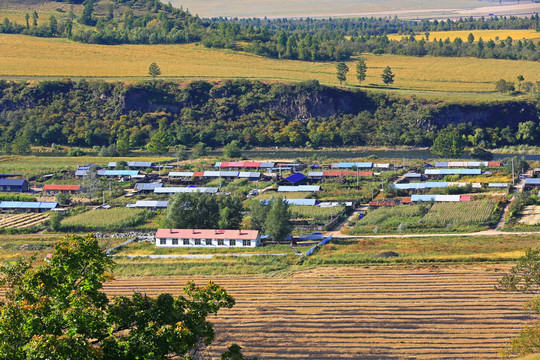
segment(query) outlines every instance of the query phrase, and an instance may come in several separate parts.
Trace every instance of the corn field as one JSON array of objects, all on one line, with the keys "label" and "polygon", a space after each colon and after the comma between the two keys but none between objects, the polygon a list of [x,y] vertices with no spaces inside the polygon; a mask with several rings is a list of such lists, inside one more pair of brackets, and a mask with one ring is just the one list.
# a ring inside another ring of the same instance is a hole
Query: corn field
[{"label": "corn field", "polygon": [[450,224],[455,225],[480,225],[485,224],[489,221],[497,202],[494,200],[480,200],[482,201],[462,202],[435,203],[431,208],[422,221],[423,222],[429,225],[440,226],[445,226]]}]

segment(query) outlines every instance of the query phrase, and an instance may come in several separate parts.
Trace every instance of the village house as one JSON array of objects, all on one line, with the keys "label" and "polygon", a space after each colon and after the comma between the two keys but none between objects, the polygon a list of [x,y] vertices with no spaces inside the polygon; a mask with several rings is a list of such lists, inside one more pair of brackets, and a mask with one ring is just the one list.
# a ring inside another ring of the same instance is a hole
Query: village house
[{"label": "village house", "polygon": [[29,184],[27,180],[25,179],[0,179],[0,192],[27,192],[29,189]]},{"label": "village house", "polygon": [[260,245],[260,235],[258,230],[225,230],[203,229],[158,229],[155,236],[156,242],[156,247],[206,247],[210,248],[223,247],[256,247]]},{"label": "village house", "polygon": [[46,194],[51,195],[55,195],[60,193],[73,194],[79,194],[81,190],[81,185],[58,185],[48,184],[43,186],[43,193]]}]

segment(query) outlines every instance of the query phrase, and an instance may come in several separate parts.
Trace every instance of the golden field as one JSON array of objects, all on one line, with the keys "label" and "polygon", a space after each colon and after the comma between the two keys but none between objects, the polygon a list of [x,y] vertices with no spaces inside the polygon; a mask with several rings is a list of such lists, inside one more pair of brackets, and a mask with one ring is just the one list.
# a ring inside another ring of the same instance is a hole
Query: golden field
[{"label": "golden field", "polygon": [[[471,32],[477,42],[480,37],[485,41],[493,40],[494,41],[506,39],[509,35],[514,40],[521,40],[525,39],[530,40],[540,40],[540,33],[532,29],[518,30],[504,30],[474,30],[452,31],[438,31],[429,33],[429,37],[430,41],[438,40],[440,39],[444,40],[448,38],[452,41],[459,37],[465,42]],[[391,40],[401,40],[402,38],[408,36],[400,35],[390,35],[387,37]],[[416,40],[425,39],[425,34],[418,34],[414,36]]]},{"label": "golden field", "polygon": [[[199,78],[210,79],[245,78],[265,80],[296,81],[315,79],[324,84],[338,85],[335,73],[335,63],[319,63],[270,59],[242,52],[207,48],[196,44],[170,45],[123,45],[113,46],[76,43],[65,39],[38,38],[20,35],[0,35],[0,77],[34,79],[70,77],[91,77],[119,80],[148,78],[148,67],[151,62],[157,62],[162,71],[162,78],[173,79],[188,79]],[[467,99],[487,93],[486,98],[503,98],[498,94],[492,93],[494,89],[493,83],[500,79],[515,80],[520,73],[529,81],[539,81],[540,64],[536,62],[469,58],[413,57],[390,55],[379,56],[368,54],[364,57],[369,68],[367,78],[361,87],[385,88],[380,77],[383,67],[390,66],[396,75],[392,90],[399,92],[411,92],[422,95],[447,97],[453,95]],[[346,86],[358,86],[354,76],[354,60],[348,63],[350,70]]]}]

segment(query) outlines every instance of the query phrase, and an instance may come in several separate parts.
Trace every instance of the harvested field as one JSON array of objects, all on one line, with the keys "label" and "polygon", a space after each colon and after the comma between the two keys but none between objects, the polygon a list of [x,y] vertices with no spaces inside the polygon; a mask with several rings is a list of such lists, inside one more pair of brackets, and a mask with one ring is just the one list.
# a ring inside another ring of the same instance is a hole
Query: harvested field
[{"label": "harvested field", "polygon": [[522,211],[522,217],[517,221],[521,224],[530,225],[540,225],[540,206],[530,205],[532,206],[525,206]]},{"label": "harvested field", "polygon": [[39,225],[43,223],[49,219],[49,213],[25,213],[21,214],[16,214],[2,215],[0,219],[0,228],[13,228],[17,229],[26,228]]},{"label": "harvested field", "polygon": [[[526,296],[494,291],[493,285],[503,274],[495,272],[495,265],[483,267],[470,267],[405,269],[371,268],[321,268],[299,272],[287,277],[196,277],[196,283],[203,284],[211,279],[223,286],[236,298],[236,307],[222,312],[213,322],[217,331],[216,340],[210,350],[213,359],[218,359],[218,353],[234,342],[241,345],[247,354],[267,359],[497,359],[497,349],[533,319],[520,309]],[[162,292],[178,294],[189,278],[185,277],[162,278],[122,278],[106,286],[105,291],[111,295],[129,295],[134,289],[154,296]]]}]

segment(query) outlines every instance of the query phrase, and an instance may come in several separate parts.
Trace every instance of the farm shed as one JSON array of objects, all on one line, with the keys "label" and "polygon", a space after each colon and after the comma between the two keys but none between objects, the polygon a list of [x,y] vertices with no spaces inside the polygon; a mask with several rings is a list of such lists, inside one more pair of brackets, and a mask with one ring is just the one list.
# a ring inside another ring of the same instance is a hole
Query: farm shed
[{"label": "farm shed", "polygon": [[455,168],[457,169],[449,168],[447,169],[426,169],[425,171],[425,175],[429,177],[437,177],[435,178],[443,177],[447,175],[481,175],[482,171],[481,169]]},{"label": "farm shed", "polygon": [[337,169],[341,168],[346,169],[355,167],[360,168],[371,168],[373,167],[373,163],[369,162],[342,162],[338,163],[335,163],[330,166],[333,168],[337,168]]},{"label": "farm shed", "polygon": [[218,188],[195,187],[160,187],[162,188],[158,188],[154,189],[154,193],[159,194],[164,194],[185,193],[211,193],[213,194],[218,192]]},{"label": "farm shed", "polygon": [[316,192],[320,190],[320,186],[312,185],[302,185],[298,186],[279,186],[278,188],[278,192]]},{"label": "farm shed", "polygon": [[157,188],[163,187],[163,184],[161,183],[137,183],[135,185],[135,189],[139,192],[144,193],[148,193],[155,192],[153,191]]},{"label": "farm shed", "polygon": [[136,203],[134,204],[130,204],[126,205],[126,207],[131,208],[147,208],[154,209],[163,208],[167,208],[168,204],[168,201],[136,201]]},{"label": "farm shed", "polygon": [[[153,163],[151,162],[139,162],[129,161],[128,160],[127,165],[130,169],[142,169],[151,168],[153,167]],[[117,162],[109,162],[108,167],[116,168],[117,166]]]},{"label": "farm shed", "polygon": [[31,202],[9,201],[0,201],[0,210],[4,211],[9,210],[16,210],[28,212],[44,212],[53,209],[57,207],[57,202]]},{"label": "farm shed", "polygon": [[261,176],[261,173],[257,172],[240,172],[238,176],[240,178],[246,178],[250,181],[255,181],[260,180]]},{"label": "farm shed", "polygon": [[[284,199],[282,200],[290,205],[301,206],[315,206],[316,204],[316,200],[314,199]],[[267,205],[271,203],[273,201],[269,199],[264,199],[266,200],[261,200],[262,205]]]},{"label": "farm shed", "polygon": [[307,178],[304,174],[300,173],[295,173],[290,176],[279,181],[278,184],[285,185],[301,185],[306,184],[307,180]]},{"label": "farm shed", "polygon": [[441,188],[445,188],[450,184],[447,182],[415,182],[413,183],[407,183],[393,184],[394,188],[400,190],[420,190],[424,189]]},{"label": "farm shed", "polygon": [[500,167],[501,163],[497,161],[490,161],[492,162],[484,161],[456,161],[452,162],[437,162],[435,163],[435,167],[472,167],[477,168],[482,166],[485,167]]},{"label": "farm shed", "polygon": [[72,194],[79,194],[81,190],[81,185],[56,185],[48,184],[43,186],[43,193],[53,195],[61,193]]},{"label": "farm shed", "polygon": [[506,188],[508,187],[508,183],[488,183],[488,187],[491,188]]},{"label": "farm shed", "polygon": [[206,247],[210,248],[223,247],[256,247],[260,245],[260,235],[258,230],[224,230],[202,229],[158,229],[155,236],[156,242],[156,247]]},{"label": "farm shed", "polygon": [[459,195],[412,195],[411,197],[411,201],[414,202],[421,202],[419,201],[426,202],[434,201],[437,202],[457,202],[461,201],[461,196]]},{"label": "farm shed", "polygon": [[525,185],[524,183],[525,188],[536,188],[540,187],[540,178],[529,178],[525,179]]},{"label": "farm shed", "polygon": [[3,192],[25,192],[29,190],[29,184],[27,180],[25,179],[0,179],[0,191]]}]

